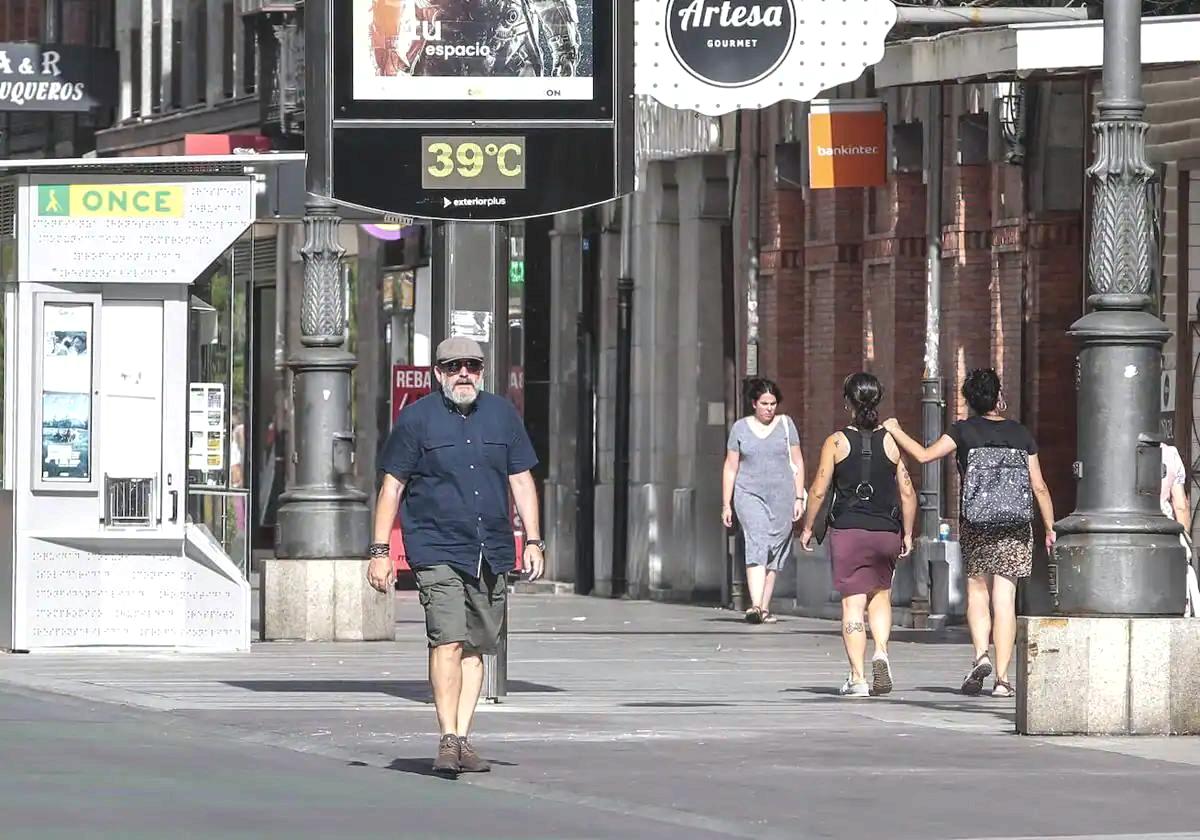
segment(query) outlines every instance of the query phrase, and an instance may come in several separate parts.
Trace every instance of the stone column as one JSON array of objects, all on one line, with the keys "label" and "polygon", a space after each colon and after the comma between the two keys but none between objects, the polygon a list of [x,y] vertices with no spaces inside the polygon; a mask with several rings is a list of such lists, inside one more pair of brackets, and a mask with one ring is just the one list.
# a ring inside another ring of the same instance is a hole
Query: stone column
[{"label": "stone column", "polygon": [[366,549],[370,535],[370,511],[366,495],[354,488],[354,438],[350,416],[350,386],[356,358],[346,350],[347,287],[342,270],[342,251],[337,235],[339,220],[333,204],[313,196],[304,219],[305,240],[301,252],[304,263],[303,287],[298,301],[300,308],[300,345],[287,361],[293,375],[294,417],[294,476],[281,500],[276,535],[276,558],[263,562],[263,639],[374,640],[394,638],[393,595],[377,593],[366,583]]},{"label": "stone column", "polygon": [[674,162],[655,162],[648,165],[643,190],[636,194],[634,280],[631,428],[630,433],[628,591],[632,597],[671,597],[671,566],[681,561],[676,550],[672,515],[676,449],[675,443],[677,424],[673,412],[680,378],[677,366],[678,295],[680,250],[678,192]]},{"label": "stone column", "polygon": [[726,158],[722,155],[708,155],[684,160],[676,164],[679,187],[679,257],[675,314],[679,325],[674,336],[677,359],[675,377],[679,387],[674,411],[675,473],[672,506],[675,539],[672,544],[669,586],[680,600],[716,602],[720,599],[726,565],[725,534],[720,521],[721,475],[725,446],[723,343],[722,255],[721,231],[728,218],[729,193]]}]

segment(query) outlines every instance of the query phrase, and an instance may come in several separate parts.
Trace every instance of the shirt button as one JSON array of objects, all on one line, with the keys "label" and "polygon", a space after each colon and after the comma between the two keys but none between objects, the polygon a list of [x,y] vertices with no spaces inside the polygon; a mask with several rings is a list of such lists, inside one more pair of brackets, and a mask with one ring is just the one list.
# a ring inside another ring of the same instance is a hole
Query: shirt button
[{"label": "shirt button", "polygon": [[478,496],[479,495],[479,491],[474,491],[474,495]]},{"label": "shirt button", "polygon": [[468,467],[471,469],[475,469],[475,464],[474,466],[473,464]]},{"label": "shirt button", "polygon": [[467,438],[466,443],[470,444],[472,440],[468,439]]}]

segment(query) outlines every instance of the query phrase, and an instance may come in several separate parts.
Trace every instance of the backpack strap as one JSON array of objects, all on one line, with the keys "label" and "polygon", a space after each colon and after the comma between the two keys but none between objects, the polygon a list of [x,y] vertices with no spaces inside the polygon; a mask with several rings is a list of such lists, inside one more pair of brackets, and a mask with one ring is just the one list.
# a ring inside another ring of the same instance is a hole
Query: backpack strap
[{"label": "backpack strap", "polygon": [[857,501],[865,502],[870,501],[874,494],[874,490],[871,480],[871,471],[873,452],[873,433],[857,430],[859,435],[861,448],[860,469],[860,481],[855,490],[855,496]]}]

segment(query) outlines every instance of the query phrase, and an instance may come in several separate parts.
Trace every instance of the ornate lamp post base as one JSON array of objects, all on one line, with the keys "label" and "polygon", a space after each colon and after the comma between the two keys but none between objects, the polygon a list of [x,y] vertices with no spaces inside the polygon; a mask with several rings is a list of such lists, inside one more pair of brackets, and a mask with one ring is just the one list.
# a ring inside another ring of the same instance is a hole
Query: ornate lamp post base
[{"label": "ornate lamp post base", "polygon": [[1200,622],[1181,618],[1186,598],[1186,553],[1179,540],[1180,526],[1162,513],[1159,502],[1162,474],[1159,417],[1162,350],[1170,331],[1149,310],[1156,250],[1150,197],[1154,171],[1145,158],[1146,125],[1141,97],[1140,0],[1106,0],[1104,11],[1104,92],[1094,130],[1097,151],[1089,173],[1093,197],[1088,268],[1092,312],[1075,323],[1070,332],[1079,341],[1077,510],[1055,526],[1059,539],[1051,570],[1057,573],[1057,617],[1020,617],[1017,640],[1017,731],[1026,734],[1200,734],[1200,698],[1191,673],[1200,642]]},{"label": "ornate lamp post base", "polygon": [[371,640],[394,639],[393,596],[375,592],[366,581],[366,549],[370,536],[370,510],[367,498],[352,485],[354,441],[350,410],[350,382],[356,359],[345,348],[345,287],[341,269],[343,252],[337,240],[338,219],[332,205],[313,200],[305,217],[304,282],[300,303],[301,344],[289,361],[293,377],[294,411],[294,475],[282,497],[277,522],[275,558],[264,563],[262,586],[262,635],[264,639]]},{"label": "ornate lamp post base", "polygon": [[1104,295],[1089,301],[1098,308],[1072,325],[1071,335],[1079,341],[1079,419],[1078,504],[1076,511],[1056,525],[1060,539],[1056,548],[1057,612],[1064,615],[1181,615],[1184,607],[1186,560],[1179,538],[1182,527],[1162,514],[1158,503],[1161,484],[1161,457],[1157,431],[1162,348],[1170,334],[1162,321],[1144,310],[1149,298],[1139,295]]}]

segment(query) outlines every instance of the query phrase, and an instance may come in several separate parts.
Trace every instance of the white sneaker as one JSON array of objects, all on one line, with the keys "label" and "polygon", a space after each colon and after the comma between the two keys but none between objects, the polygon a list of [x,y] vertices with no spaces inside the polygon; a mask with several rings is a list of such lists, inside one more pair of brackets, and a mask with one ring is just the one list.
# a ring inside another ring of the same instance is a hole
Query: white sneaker
[{"label": "white sneaker", "polygon": [[872,662],[873,677],[871,689],[871,695],[883,695],[891,692],[893,688],[893,680],[890,668],[890,664],[887,654],[881,651],[877,651],[874,656]]},{"label": "white sneaker", "polygon": [[849,676],[839,691],[840,696],[857,698],[870,696],[870,690],[866,681],[862,681],[854,682]]}]

